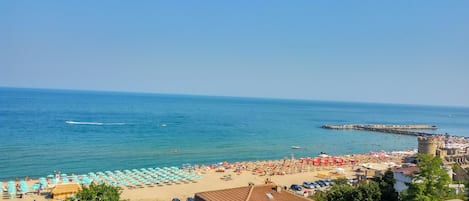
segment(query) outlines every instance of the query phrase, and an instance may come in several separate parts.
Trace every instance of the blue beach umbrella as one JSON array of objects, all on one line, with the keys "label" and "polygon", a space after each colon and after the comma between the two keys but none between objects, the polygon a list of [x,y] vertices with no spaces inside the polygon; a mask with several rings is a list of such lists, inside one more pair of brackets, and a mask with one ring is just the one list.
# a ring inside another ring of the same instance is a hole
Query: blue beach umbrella
[{"label": "blue beach umbrella", "polygon": [[14,181],[9,181],[8,186],[8,194],[12,195],[15,194],[16,194],[16,189]]},{"label": "blue beach umbrella", "polygon": [[33,184],[31,187],[32,192],[33,191],[38,191],[36,190],[40,188],[40,184],[39,183],[35,183],[37,184]]},{"label": "blue beach umbrella", "polygon": [[39,180],[43,187],[44,188],[46,188],[48,185],[46,178],[42,177],[39,179]]},{"label": "blue beach umbrella", "polygon": [[82,182],[78,177],[77,175],[73,175],[72,177],[73,181],[77,183],[82,184]]},{"label": "blue beach umbrella", "polygon": [[90,184],[92,182],[90,178],[86,175],[82,175],[82,180],[83,184]]},{"label": "blue beach umbrella", "polygon": [[102,181],[95,173],[91,172],[89,173],[90,177],[92,177],[93,180],[100,184],[102,183]]},{"label": "blue beach umbrella", "polygon": [[26,182],[27,181],[22,180],[21,182],[20,180],[20,188],[23,193],[27,193],[29,191],[28,186]]}]

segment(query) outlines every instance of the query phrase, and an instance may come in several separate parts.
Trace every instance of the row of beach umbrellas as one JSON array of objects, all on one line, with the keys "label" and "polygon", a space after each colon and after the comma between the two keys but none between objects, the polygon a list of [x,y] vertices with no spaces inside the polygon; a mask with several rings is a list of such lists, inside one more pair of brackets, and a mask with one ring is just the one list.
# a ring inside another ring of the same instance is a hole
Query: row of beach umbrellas
[{"label": "row of beach umbrellas", "polygon": [[[28,186],[27,182],[24,180],[20,180],[18,186],[19,184],[19,189],[21,193],[33,192],[37,190],[38,189],[34,186]],[[7,184],[7,191],[8,195],[13,196],[17,194],[17,190],[16,183],[15,181],[9,181]],[[0,192],[0,195],[3,194],[3,188]],[[3,186],[3,183],[1,182],[0,181],[0,186],[4,187]]]},{"label": "row of beach umbrellas", "polygon": [[[22,193],[35,192],[40,188],[46,188],[50,185],[54,185],[62,183],[68,183],[72,182],[87,185],[93,182],[100,184],[105,183],[113,186],[138,187],[168,184],[176,184],[193,182],[197,182],[197,180],[203,178],[199,175],[187,172],[176,167],[165,167],[163,168],[146,168],[127,170],[122,170],[98,172],[91,172],[87,174],[78,175],[72,174],[73,175],[61,174],[60,177],[52,175],[48,175],[47,177],[40,177],[37,183],[29,186],[25,180],[18,181],[19,188]],[[16,181],[9,181],[7,187],[7,193],[12,196],[17,195]],[[1,190],[0,195],[3,195],[3,190]],[[4,184],[0,181],[0,187]]]},{"label": "row of beach umbrellas", "polygon": [[[176,183],[174,184],[196,182],[197,179],[201,179],[200,175],[189,173],[176,167],[165,167],[163,168],[146,168],[127,170],[105,171],[95,172],[97,173],[92,172],[82,175],[73,175],[61,174],[59,179],[51,175],[47,176],[51,178],[51,184],[66,183],[70,183],[70,177],[73,182],[81,184],[89,184],[93,182],[100,184],[105,183],[109,185],[116,186],[136,187],[149,186],[163,184],[169,184]],[[45,178],[41,178],[40,181],[45,181]]]}]

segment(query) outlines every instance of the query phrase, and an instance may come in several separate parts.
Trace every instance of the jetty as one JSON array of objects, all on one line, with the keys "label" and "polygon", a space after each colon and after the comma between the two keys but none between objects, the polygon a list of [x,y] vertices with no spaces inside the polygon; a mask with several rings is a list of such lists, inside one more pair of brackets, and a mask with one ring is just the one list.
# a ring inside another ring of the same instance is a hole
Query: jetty
[{"label": "jetty", "polygon": [[379,132],[396,134],[414,136],[431,136],[435,134],[427,133],[420,130],[436,130],[438,126],[432,125],[417,124],[411,125],[401,125],[379,124],[347,124],[345,125],[323,125],[322,128],[329,129],[345,129],[362,130]]}]

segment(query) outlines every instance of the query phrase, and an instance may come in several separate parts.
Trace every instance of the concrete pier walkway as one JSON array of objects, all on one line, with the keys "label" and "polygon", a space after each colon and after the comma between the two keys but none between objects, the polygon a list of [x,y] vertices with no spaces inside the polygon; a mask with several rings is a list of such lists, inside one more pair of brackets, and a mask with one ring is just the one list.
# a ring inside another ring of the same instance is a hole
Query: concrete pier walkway
[{"label": "concrete pier walkway", "polygon": [[433,134],[420,131],[414,131],[417,130],[436,130],[438,126],[430,125],[399,125],[379,124],[349,124],[345,125],[323,125],[322,128],[329,129],[345,129],[362,130],[380,132],[398,134],[402,135],[417,136],[430,136],[435,134]]}]

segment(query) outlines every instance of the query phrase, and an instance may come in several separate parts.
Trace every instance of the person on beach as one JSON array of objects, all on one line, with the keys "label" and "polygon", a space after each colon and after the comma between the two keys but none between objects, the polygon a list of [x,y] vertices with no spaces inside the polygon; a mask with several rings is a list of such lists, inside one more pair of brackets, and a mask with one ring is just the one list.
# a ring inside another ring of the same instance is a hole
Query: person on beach
[{"label": "person on beach", "polygon": [[18,193],[19,198],[22,198],[23,194],[23,192],[22,192],[20,187],[18,183],[16,186],[16,189]]},{"label": "person on beach", "polygon": [[39,183],[39,186],[37,190],[37,195],[40,195],[42,188],[42,183]]}]

